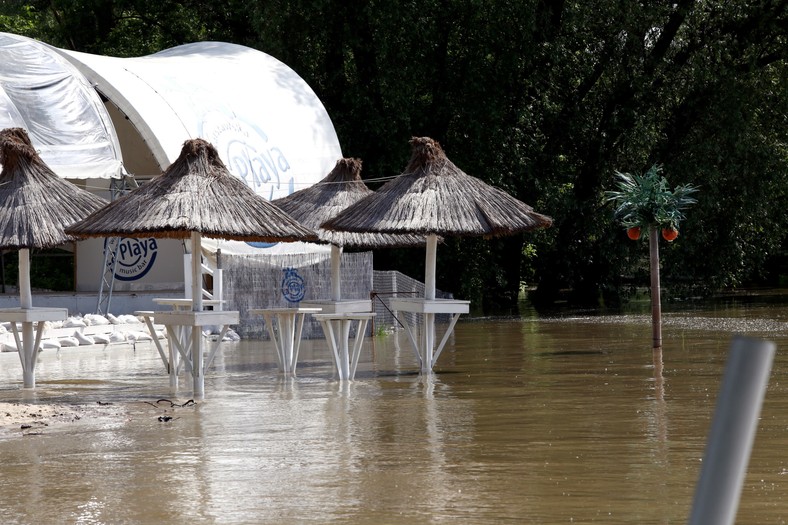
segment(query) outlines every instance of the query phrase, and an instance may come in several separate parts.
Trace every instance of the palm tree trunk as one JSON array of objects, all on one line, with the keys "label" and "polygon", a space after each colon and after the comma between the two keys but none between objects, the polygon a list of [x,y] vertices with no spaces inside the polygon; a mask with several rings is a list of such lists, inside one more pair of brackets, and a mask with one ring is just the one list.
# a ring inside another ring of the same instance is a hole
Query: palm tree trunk
[{"label": "palm tree trunk", "polygon": [[652,320],[653,348],[662,348],[661,319],[661,312],[659,262],[658,228],[652,225],[649,229],[650,263],[651,279],[651,294]]}]

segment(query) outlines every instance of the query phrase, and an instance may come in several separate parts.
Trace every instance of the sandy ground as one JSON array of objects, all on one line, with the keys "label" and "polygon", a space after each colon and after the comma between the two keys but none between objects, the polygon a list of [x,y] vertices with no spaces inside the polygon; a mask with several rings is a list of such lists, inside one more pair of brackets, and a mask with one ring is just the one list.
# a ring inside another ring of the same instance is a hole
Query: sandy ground
[{"label": "sandy ground", "polygon": [[88,419],[111,417],[123,417],[123,409],[109,404],[80,405],[49,403],[41,404],[0,402],[0,437],[5,436],[36,434],[42,433],[49,428],[76,423]]}]

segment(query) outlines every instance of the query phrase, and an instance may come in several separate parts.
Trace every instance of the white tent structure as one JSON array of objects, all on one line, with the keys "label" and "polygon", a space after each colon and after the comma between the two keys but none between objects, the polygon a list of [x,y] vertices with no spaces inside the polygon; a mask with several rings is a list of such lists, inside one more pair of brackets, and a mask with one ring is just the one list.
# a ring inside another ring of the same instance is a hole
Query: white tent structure
[{"label": "white tent structure", "polygon": [[[214,144],[227,168],[268,200],[282,197],[319,181],[343,155],[332,122],[314,91],[289,67],[265,53],[239,45],[217,42],[202,42],[183,45],[144,57],[118,58],[67,51],[15,35],[0,34],[0,127],[18,126],[26,128],[41,155],[57,174],[70,178],[120,177],[124,170],[141,182],[164,171],[178,156],[186,139],[203,138]],[[118,269],[115,273],[115,291],[142,291],[184,288],[183,244],[173,240],[120,239]],[[104,269],[103,240],[78,242],[76,278],[77,292],[97,292]],[[220,247],[223,253],[318,252],[328,255],[326,247],[300,243],[261,246],[229,241],[211,243],[207,238],[202,249],[209,251]],[[57,156],[79,152],[85,155],[58,162]],[[90,158],[87,154],[103,151],[104,157]],[[11,72],[17,75],[11,83],[6,79]],[[90,122],[87,117],[91,110],[97,115]],[[54,73],[57,65],[64,73]]]},{"label": "white tent structure", "polygon": [[158,175],[177,158],[186,139],[200,137],[212,143],[229,169],[257,192],[270,200],[291,193],[294,186],[314,183],[335,163],[340,153],[337,137],[328,114],[314,92],[293,70],[269,55],[243,46],[218,42],[200,42],[180,46],[148,56],[136,58],[116,58],[59,50],[123,116],[134,129],[128,130],[114,118],[121,141],[134,140],[127,134],[136,132],[150,154],[150,158],[124,158],[130,171],[136,175]]},{"label": "white tent structure", "polygon": [[[123,149],[123,160],[129,171],[139,178],[159,174],[177,158],[186,139],[202,137],[214,145],[230,171],[267,199],[279,198],[318,181],[342,155],[334,127],[324,107],[312,89],[289,67],[265,53],[239,45],[219,42],[201,42],[183,45],[144,57],[118,58],[59,50],[84,75],[107,102],[107,106]],[[125,288],[149,287],[150,283],[182,283],[171,274],[177,265],[168,264],[149,269],[134,255],[125,260]],[[258,247],[238,242],[205,240],[204,250],[213,251],[220,247],[223,253],[328,251],[323,247],[296,243]],[[168,262],[184,249],[178,242],[160,242],[155,247]],[[100,268],[82,264],[78,270],[78,283],[100,272]],[[146,271],[139,280],[133,277]]]}]

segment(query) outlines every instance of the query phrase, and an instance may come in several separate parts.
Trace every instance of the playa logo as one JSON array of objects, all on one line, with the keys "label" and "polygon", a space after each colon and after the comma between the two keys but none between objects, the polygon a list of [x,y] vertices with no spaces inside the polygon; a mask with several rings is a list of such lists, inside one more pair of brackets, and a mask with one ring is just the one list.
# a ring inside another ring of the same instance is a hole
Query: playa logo
[{"label": "playa logo", "polygon": [[293,303],[301,302],[305,295],[305,286],[304,279],[298,274],[296,269],[292,268],[283,268],[284,275],[281,287],[282,294],[287,301]]},{"label": "playa logo", "polygon": [[[132,238],[116,238],[117,247],[109,246],[109,249],[115,249],[117,260],[115,268],[115,279],[122,281],[132,281],[137,280],[145,276],[152,267],[156,259],[158,248],[157,243],[155,238],[144,238],[140,239]],[[104,250],[108,250],[108,240],[105,240]]]},{"label": "playa logo", "polygon": [[201,135],[213,144],[226,164],[229,171],[240,178],[258,194],[270,200],[274,199],[274,192],[285,185],[289,187],[293,185],[293,178],[286,178],[291,166],[283,151],[276,145],[271,143],[267,134],[256,126],[248,124],[236,118],[231,118],[214,110],[203,117]]}]

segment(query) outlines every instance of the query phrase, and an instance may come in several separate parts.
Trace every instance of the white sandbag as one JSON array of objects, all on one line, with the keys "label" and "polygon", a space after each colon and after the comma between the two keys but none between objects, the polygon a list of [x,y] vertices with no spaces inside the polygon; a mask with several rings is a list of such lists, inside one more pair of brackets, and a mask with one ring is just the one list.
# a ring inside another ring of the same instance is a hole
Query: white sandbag
[{"label": "white sandbag", "polygon": [[93,326],[100,326],[109,325],[110,321],[102,315],[94,314],[86,314],[83,319],[88,325]]},{"label": "white sandbag", "polygon": [[73,337],[76,338],[80,345],[93,345],[94,341],[93,337],[85,335],[79,332],[80,331],[75,331]]},{"label": "white sandbag", "polygon": [[149,333],[140,331],[136,331],[127,333],[127,340],[131,342],[148,341],[152,341],[152,337]]},{"label": "white sandbag", "polygon": [[59,342],[62,348],[63,347],[76,347],[80,344],[78,340],[74,337],[70,337],[66,336],[68,337],[63,337],[59,338]]},{"label": "white sandbag", "polygon": [[121,324],[121,321],[114,315],[110,313],[107,313],[106,317],[110,323],[114,325]]},{"label": "white sandbag", "polygon": [[63,322],[62,327],[67,328],[73,328],[71,327],[79,328],[83,328],[88,325],[80,318],[76,317],[69,317]]},{"label": "white sandbag", "polygon": [[121,324],[130,324],[141,323],[142,321],[135,316],[130,314],[123,314],[117,317]]},{"label": "white sandbag", "polygon": [[96,345],[97,344],[109,344],[111,341],[109,334],[94,334],[92,337]]},{"label": "white sandbag", "polygon": [[125,334],[121,332],[117,331],[113,331],[109,335],[110,342],[115,343],[125,342],[127,339]]},{"label": "white sandbag", "polygon": [[44,349],[57,349],[61,348],[61,344],[58,339],[44,339],[41,343],[41,348]]},{"label": "white sandbag", "polygon": [[232,329],[228,329],[222,341],[225,341],[236,342],[241,340],[240,336],[233,330]]}]

